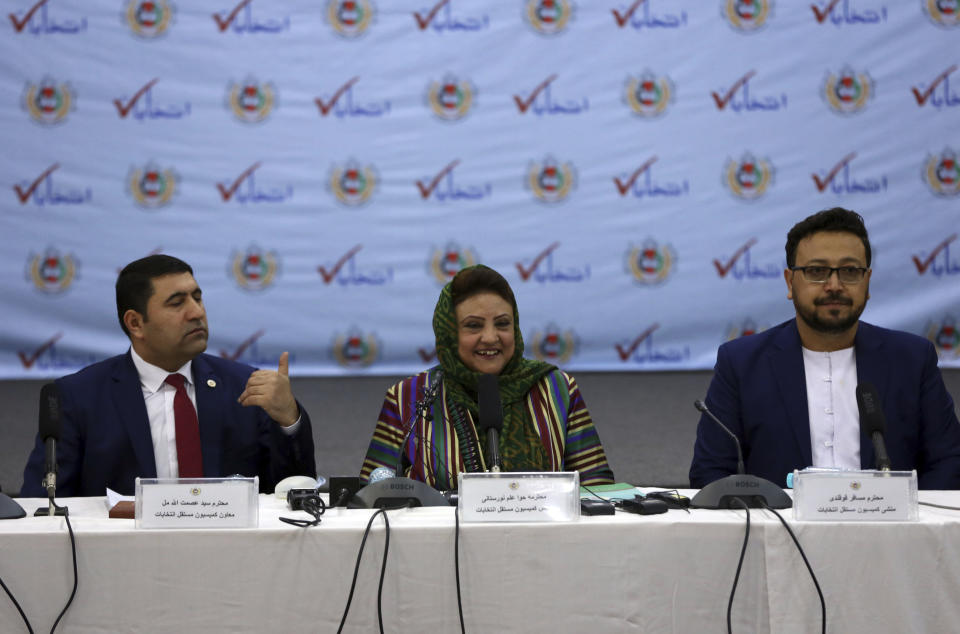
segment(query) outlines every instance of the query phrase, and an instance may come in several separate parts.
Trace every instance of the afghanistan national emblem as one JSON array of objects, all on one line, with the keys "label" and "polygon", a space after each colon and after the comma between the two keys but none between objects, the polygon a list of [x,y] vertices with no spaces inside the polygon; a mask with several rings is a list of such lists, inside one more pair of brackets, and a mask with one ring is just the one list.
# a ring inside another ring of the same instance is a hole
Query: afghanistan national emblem
[{"label": "afghanistan national emblem", "polygon": [[56,294],[63,292],[69,288],[76,276],[78,265],[74,257],[68,254],[62,256],[56,248],[50,247],[41,255],[35,255],[31,254],[28,258],[28,270],[29,278],[37,289],[45,293]]},{"label": "afghanistan national emblem", "polygon": [[729,159],[724,168],[724,181],[726,185],[734,195],[743,200],[755,200],[763,196],[772,183],[774,175],[774,169],[769,160],[755,158],[751,153],[745,153],[739,161]]},{"label": "afghanistan national emblem", "polygon": [[866,72],[856,72],[848,67],[844,67],[838,74],[829,73],[825,80],[823,88],[823,95],[833,111],[843,114],[851,114],[860,112],[865,108],[868,101],[872,98],[874,90],[873,81]]},{"label": "afghanistan national emblem", "polygon": [[666,280],[672,271],[675,258],[672,247],[668,245],[660,245],[651,238],[645,241],[641,247],[631,247],[628,252],[628,268],[636,281],[645,284],[658,284]]},{"label": "afghanistan national emblem", "polygon": [[236,118],[245,123],[259,123],[269,117],[275,105],[275,90],[272,84],[259,82],[253,78],[248,78],[244,82],[231,84],[228,88],[228,105]]},{"label": "afghanistan national emblem", "polygon": [[337,33],[342,36],[351,38],[360,36],[366,32],[373,18],[374,8],[370,0],[329,0],[327,7],[327,17],[328,21]]},{"label": "afghanistan national emblem", "polygon": [[166,0],[128,0],[126,5],[125,18],[127,23],[133,34],[139,37],[149,39],[162,36],[167,30],[174,13],[174,6]]},{"label": "afghanistan national emblem", "polygon": [[44,125],[55,125],[63,122],[71,109],[74,97],[72,88],[66,83],[57,84],[52,78],[44,77],[39,84],[28,84],[24,93],[24,104],[33,120]]},{"label": "afghanistan national emblem", "polygon": [[378,355],[378,341],[373,334],[365,334],[358,329],[353,328],[346,334],[337,335],[333,344],[333,353],[339,365],[347,367],[365,367],[371,365]]},{"label": "afghanistan national emblem", "polygon": [[742,32],[754,32],[765,26],[770,15],[772,0],[724,0],[722,12],[729,23],[736,29]]},{"label": "afghanistan national emblem", "polygon": [[646,117],[656,117],[662,115],[673,98],[673,85],[668,77],[658,77],[646,70],[640,77],[629,77],[625,84],[624,96],[627,103],[636,114]]},{"label": "afghanistan national emblem", "polygon": [[278,262],[274,252],[265,252],[255,245],[251,245],[244,253],[235,252],[231,259],[231,271],[238,285],[245,290],[256,291],[264,290],[271,285],[278,271]]},{"label": "afghanistan national emblem", "polygon": [[525,0],[524,15],[529,25],[538,33],[545,35],[554,35],[564,32],[573,13],[573,7],[569,0]]},{"label": "afghanistan national emblem", "polygon": [[532,162],[527,172],[527,184],[537,198],[543,202],[552,203],[564,200],[568,195],[575,184],[575,172],[573,166],[569,163],[561,163],[549,156],[542,162]]},{"label": "afghanistan national emblem", "polygon": [[445,121],[455,121],[462,120],[470,111],[475,93],[475,90],[469,81],[461,80],[452,75],[446,75],[440,82],[435,81],[430,84],[427,91],[427,101],[434,115]]},{"label": "afghanistan national emblem", "polygon": [[470,249],[462,248],[455,242],[450,242],[442,249],[436,249],[430,258],[430,270],[435,279],[442,284],[449,282],[456,274],[460,270],[476,263],[476,256]]},{"label": "afghanistan national emblem", "polygon": [[176,191],[178,178],[175,172],[170,169],[161,170],[157,165],[150,163],[143,168],[136,168],[131,170],[128,176],[128,185],[130,193],[141,207],[152,209],[167,205]]},{"label": "afghanistan national emblem", "polygon": [[931,191],[937,195],[946,197],[960,194],[960,163],[955,152],[947,147],[940,155],[927,157],[923,175]]},{"label": "afghanistan national emblem", "polygon": [[940,324],[932,323],[928,326],[927,333],[927,337],[934,345],[941,356],[960,356],[960,331],[957,327],[955,318],[951,316],[947,316]]},{"label": "afghanistan national emblem", "polygon": [[535,357],[540,360],[556,364],[565,363],[576,353],[576,337],[572,330],[562,331],[556,324],[550,323],[541,331],[534,331],[532,338],[532,348]]},{"label": "afghanistan national emblem", "polygon": [[923,0],[924,9],[928,16],[935,24],[946,27],[955,27],[960,25],[960,0]]},{"label": "afghanistan national emblem", "polygon": [[376,172],[371,165],[362,166],[355,161],[350,161],[343,165],[335,166],[331,171],[329,181],[330,189],[338,201],[349,206],[360,206],[369,200],[375,190],[378,180]]}]

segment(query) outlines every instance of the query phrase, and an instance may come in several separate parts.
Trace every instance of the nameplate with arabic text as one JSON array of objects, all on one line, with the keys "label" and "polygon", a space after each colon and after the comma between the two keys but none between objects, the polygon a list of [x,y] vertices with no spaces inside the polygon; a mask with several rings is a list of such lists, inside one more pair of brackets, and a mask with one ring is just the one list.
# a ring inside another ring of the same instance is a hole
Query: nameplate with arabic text
[{"label": "nameplate with arabic text", "polygon": [[135,528],[158,529],[170,528],[191,529],[257,528],[259,516],[259,478],[142,479],[137,477],[135,496]]},{"label": "nameplate with arabic text", "polygon": [[564,522],[578,519],[580,514],[579,495],[579,472],[510,472],[506,473],[461,473],[459,477],[458,509],[463,522]]},{"label": "nameplate with arabic text", "polygon": [[919,519],[916,471],[890,471],[863,470],[859,471],[813,472],[794,471],[794,519],[805,521],[914,521]]}]

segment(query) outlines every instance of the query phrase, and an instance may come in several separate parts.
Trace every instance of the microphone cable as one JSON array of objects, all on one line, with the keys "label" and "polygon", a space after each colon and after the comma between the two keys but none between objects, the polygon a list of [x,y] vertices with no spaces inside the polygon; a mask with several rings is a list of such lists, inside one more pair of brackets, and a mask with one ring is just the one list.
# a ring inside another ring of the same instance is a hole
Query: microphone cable
[{"label": "microphone cable", "polygon": [[921,505],[937,508],[949,510],[960,510],[960,507],[944,505],[937,504],[929,502],[919,501],[918,500],[918,504]]},{"label": "microphone cable", "polygon": [[740,497],[730,497],[731,504],[735,500],[746,512],[746,523],[744,539],[728,603],[727,616],[727,628],[728,634],[732,634],[731,614],[735,594],[739,579],[750,534],[750,512],[749,507]]},{"label": "microphone cable", "polygon": [[821,630],[822,634],[826,634],[826,614],[825,601],[820,586],[806,555],[794,533],[781,514],[774,509],[767,505],[765,501],[760,501],[763,508],[774,513],[778,518],[786,529],[797,548],[809,572],[818,594],[821,606],[821,615],[822,625]]},{"label": "microphone cable", "polygon": [[18,611],[28,630],[29,634],[35,634],[31,624],[20,605],[1,577],[0,578],[0,585],[6,593]]},{"label": "microphone cable", "polygon": [[385,537],[384,554],[381,569],[379,582],[377,602],[379,630],[383,634],[382,603],[382,594],[385,570],[389,551],[390,529],[386,508],[381,508],[372,514],[364,532],[359,550],[347,601],[337,633],[341,633],[346,621],[352,601],[358,577],[359,569],[366,542],[371,530],[372,524],[378,515],[382,515],[385,525]]},{"label": "microphone cable", "polygon": [[456,588],[457,592],[457,602],[461,633],[465,634],[465,630],[462,603],[461,594],[460,569],[459,564],[459,541],[460,533],[459,510],[459,505],[454,507],[455,519],[455,552],[454,552]]}]

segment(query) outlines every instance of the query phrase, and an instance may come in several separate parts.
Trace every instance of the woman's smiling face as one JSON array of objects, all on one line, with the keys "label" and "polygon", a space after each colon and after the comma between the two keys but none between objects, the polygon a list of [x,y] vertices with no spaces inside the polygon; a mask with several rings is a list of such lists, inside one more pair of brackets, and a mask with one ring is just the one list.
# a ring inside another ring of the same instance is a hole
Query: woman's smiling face
[{"label": "woman's smiling face", "polygon": [[460,358],[469,369],[480,373],[499,374],[513,356],[515,348],[514,327],[514,315],[512,305],[494,292],[482,292],[467,298],[455,307],[458,331],[458,353]]}]

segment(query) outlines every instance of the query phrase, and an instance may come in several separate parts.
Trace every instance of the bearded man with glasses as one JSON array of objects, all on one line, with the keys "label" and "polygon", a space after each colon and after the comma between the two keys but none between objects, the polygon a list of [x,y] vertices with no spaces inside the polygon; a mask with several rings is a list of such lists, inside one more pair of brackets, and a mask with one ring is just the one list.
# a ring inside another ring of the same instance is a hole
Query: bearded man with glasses
[{"label": "bearded man with glasses", "polygon": [[[741,441],[746,472],[784,486],[786,474],[809,466],[846,469],[874,469],[875,456],[871,440],[860,428],[855,392],[858,383],[871,383],[878,389],[887,423],[885,437],[892,470],[917,470],[920,489],[960,489],[960,423],[938,368],[935,347],[924,338],[859,321],[869,296],[871,248],[861,215],[840,207],[815,213],[794,226],[787,235],[785,279],[788,299],[793,301],[796,317],[765,331],[729,342],[719,348],[713,378],[706,399],[706,405]],[[701,417],[689,476],[692,487],[699,488],[737,471],[737,455],[732,440],[714,423]]]}]

